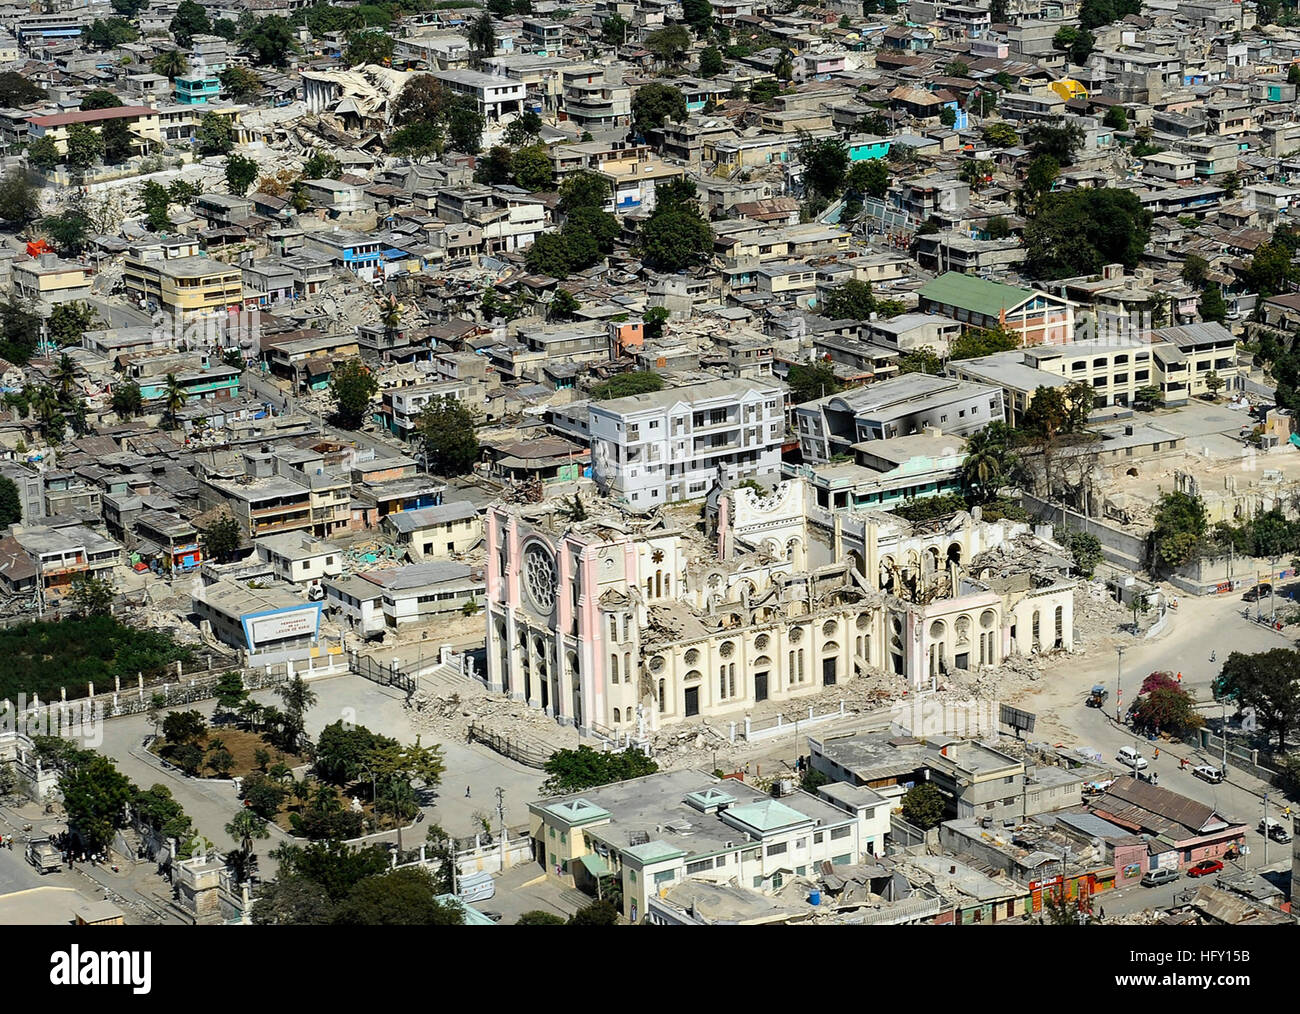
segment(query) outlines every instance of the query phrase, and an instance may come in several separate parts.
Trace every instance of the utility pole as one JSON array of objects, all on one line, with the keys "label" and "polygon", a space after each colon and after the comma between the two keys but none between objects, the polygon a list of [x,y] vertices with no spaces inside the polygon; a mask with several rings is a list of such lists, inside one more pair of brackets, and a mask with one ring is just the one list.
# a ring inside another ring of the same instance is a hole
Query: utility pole
[{"label": "utility pole", "polygon": [[1221,726],[1222,752],[1221,773],[1226,779],[1227,769],[1227,700],[1226,696],[1221,699],[1222,707],[1222,722]]},{"label": "utility pole", "polygon": [[1121,679],[1121,667],[1122,659],[1125,649],[1123,646],[1116,646],[1117,656],[1117,681],[1116,722],[1122,722],[1121,715],[1122,698]]},{"label": "utility pole", "polygon": [[1262,867],[1267,869],[1268,861],[1268,856],[1269,826],[1268,822],[1269,818],[1268,813],[1268,795],[1266,791],[1263,798],[1264,812],[1264,820],[1263,825],[1264,829],[1263,862]]},{"label": "utility pole", "polygon": [[1270,624],[1275,623],[1275,594],[1277,563],[1277,557],[1270,557],[1271,570],[1269,575],[1270,597]]}]

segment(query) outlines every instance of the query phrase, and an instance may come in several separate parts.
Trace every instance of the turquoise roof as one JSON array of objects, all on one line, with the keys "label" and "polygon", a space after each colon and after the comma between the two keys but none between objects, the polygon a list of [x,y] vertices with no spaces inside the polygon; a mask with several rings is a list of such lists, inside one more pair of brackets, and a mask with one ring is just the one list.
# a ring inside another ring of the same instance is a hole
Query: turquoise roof
[{"label": "turquoise roof", "polygon": [[588,823],[601,819],[607,819],[611,816],[609,812],[585,799],[579,798],[556,803],[545,807],[544,811],[567,823],[571,826]]},{"label": "turquoise roof", "polygon": [[811,818],[775,800],[766,800],[761,802],[730,808],[725,812],[728,816],[761,832],[775,831],[785,827],[808,822]]},{"label": "turquoise roof", "polygon": [[675,847],[664,841],[653,841],[648,843],[631,847],[623,850],[623,856],[631,856],[639,861],[643,866],[658,862],[677,858],[688,854],[683,850]]}]

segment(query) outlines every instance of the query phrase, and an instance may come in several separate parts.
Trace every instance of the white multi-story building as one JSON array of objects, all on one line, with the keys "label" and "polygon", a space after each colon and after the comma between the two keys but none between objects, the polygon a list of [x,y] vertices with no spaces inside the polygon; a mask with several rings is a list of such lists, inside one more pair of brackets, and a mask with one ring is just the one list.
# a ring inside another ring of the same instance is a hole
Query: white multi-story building
[{"label": "white multi-story building", "polygon": [[778,474],[785,431],[784,385],[756,380],[720,380],[590,404],[593,477],[602,490],[637,511],[705,496],[717,478],[727,484],[749,477]]},{"label": "white multi-story building", "polygon": [[526,93],[524,82],[470,70],[435,71],[434,76],[455,93],[469,95],[476,101],[480,114],[492,122],[498,121],[504,113],[520,112]]}]

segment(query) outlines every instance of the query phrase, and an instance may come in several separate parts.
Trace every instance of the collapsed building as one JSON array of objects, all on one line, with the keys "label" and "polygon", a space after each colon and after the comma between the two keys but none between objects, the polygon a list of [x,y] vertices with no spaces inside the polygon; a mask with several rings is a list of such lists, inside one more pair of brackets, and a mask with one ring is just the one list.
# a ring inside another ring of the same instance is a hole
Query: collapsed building
[{"label": "collapsed building", "polygon": [[[1073,649],[1073,585],[1062,550],[1017,521],[987,523],[965,512],[921,530],[891,514],[828,512],[817,506],[808,482],[796,477],[763,494],[744,486],[713,494],[708,534],[675,524],[664,512],[636,518],[609,506],[586,508],[579,504],[494,505],[487,515],[487,664],[489,685],[584,731],[629,736],[693,718],[740,712],[762,701],[797,700],[869,672],[889,672],[915,689],[952,670],[998,665],[1011,655]],[[1024,554],[1061,563],[1015,574],[998,567],[991,551],[1023,541],[1032,543]]]}]

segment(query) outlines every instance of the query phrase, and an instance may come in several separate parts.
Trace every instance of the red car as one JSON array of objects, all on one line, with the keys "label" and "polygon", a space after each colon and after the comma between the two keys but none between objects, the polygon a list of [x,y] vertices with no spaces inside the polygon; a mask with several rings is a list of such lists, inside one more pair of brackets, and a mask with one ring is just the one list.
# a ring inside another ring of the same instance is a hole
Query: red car
[{"label": "red car", "polygon": [[1224,865],[1222,861],[1215,859],[1207,859],[1193,865],[1186,872],[1189,877],[1199,877],[1209,875],[1220,872],[1224,869]]}]

